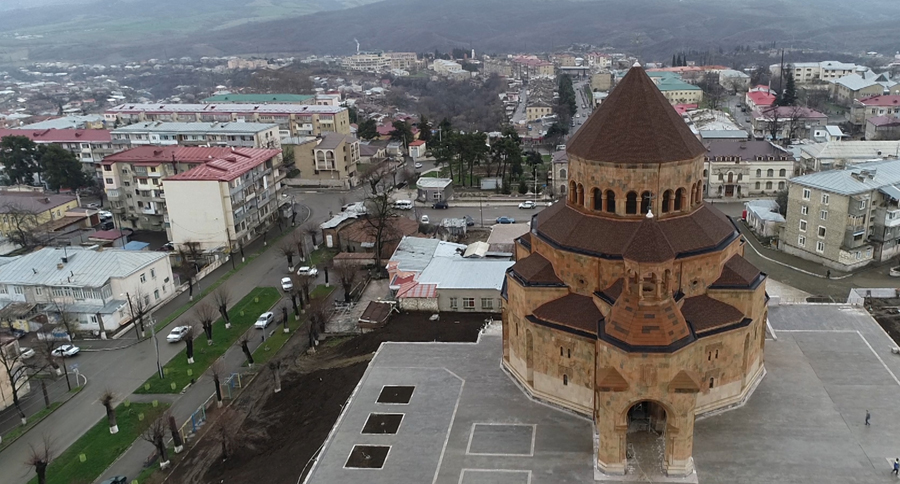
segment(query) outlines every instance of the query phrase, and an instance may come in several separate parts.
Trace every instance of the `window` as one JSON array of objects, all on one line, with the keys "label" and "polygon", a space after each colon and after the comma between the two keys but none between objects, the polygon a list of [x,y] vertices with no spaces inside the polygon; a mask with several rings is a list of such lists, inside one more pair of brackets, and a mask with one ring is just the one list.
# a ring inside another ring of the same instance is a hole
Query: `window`
[{"label": "window", "polygon": [[766,183],[766,189],[772,189],[773,185],[774,184],[770,181],[769,181],[767,182]]},{"label": "window", "polygon": [[756,183],[755,181],[755,189],[759,190],[761,187],[761,183],[757,181]]},{"label": "window", "polygon": [[799,230],[805,232],[807,229],[807,221],[805,220],[800,220],[799,225]]},{"label": "window", "polygon": [[714,386],[714,378],[710,378],[709,383],[709,389],[712,389]]},{"label": "window", "polygon": [[8,289],[6,285],[4,284],[0,284],[0,294],[8,294]]},{"label": "window", "polygon": [[818,226],[818,230],[817,233],[818,237],[824,238],[826,235],[826,227],[822,226]]},{"label": "window", "polygon": [[825,246],[824,247],[824,242],[820,241],[818,241],[816,245],[816,251],[821,253],[824,252]]},{"label": "window", "polygon": [[36,286],[38,287],[35,287],[35,291],[36,295],[42,295],[42,288],[40,286]]},{"label": "window", "polygon": [[114,182],[112,178],[107,178],[106,177],[105,182],[107,185],[112,185]]},{"label": "window", "polygon": [[859,203],[859,209],[865,209],[867,206],[867,200],[860,200]]},{"label": "window", "polygon": [[481,308],[484,309],[493,309],[493,299],[491,298],[481,298]]},{"label": "window", "polygon": [[475,299],[473,298],[463,298],[463,308],[466,309],[474,309],[475,307]]},{"label": "window", "polygon": [[779,172],[779,177],[785,177],[786,175],[786,170],[784,169],[780,169]]},{"label": "window", "polygon": [[805,200],[809,200],[811,195],[811,193],[809,189],[804,189],[803,188],[802,197]]},{"label": "window", "polygon": [[756,172],[756,176],[757,178],[761,178],[762,174],[762,170],[761,169],[757,169]]},{"label": "window", "polygon": [[141,283],[145,283],[146,281],[146,275],[145,273],[141,273],[140,276],[140,281]]},{"label": "window", "polygon": [[808,206],[804,205],[802,205],[801,208],[801,214],[803,215],[807,215],[808,213]]},{"label": "window", "polygon": [[24,289],[22,286],[16,285],[17,286],[13,286],[14,292],[16,294],[24,294]]},{"label": "window", "polygon": [[768,169],[767,172],[767,177],[773,177],[774,175],[774,170],[772,169]]},{"label": "window", "polygon": [[450,308],[453,309],[457,309],[458,307],[458,298],[452,297],[450,299]]},{"label": "window", "polygon": [[564,374],[563,377],[563,383],[564,385],[568,385],[568,378],[566,374]]},{"label": "window", "polygon": [[158,289],[154,291],[154,296],[157,301],[160,299],[160,294]]},{"label": "window", "polygon": [[151,276],[152,278],[156,278],[156,273],[155,269],[151,268]]},{"label": "window", "polygon": [[798,245],[801,247],[805,247],[806,239],[806,237],[802,235],[801,234],[798,238]]},{"label": "window", "polygon": [[827,220],[828,211],[826,210],[821,210],[820,213],[820,219],[823,220]]},{"label": "window", "polygon": [[822,203],[827,205],[829,202],[829,195],[827,194],[822,194]]},{"label": "window", "polygon": [[151,296],[148,295],[144,296],[144,302],[145,306],[149,306],[150,302],[150,297]]},{"label": "window", "polygon": [[778,183],[778,189],[780,190],[784,190],[786,185],[785,186],[785,182],[782,181]]},{"label": "window", "polygon": [[112,169],[111,165],[104,165],[103,167],[103,171],[112,171]]}]

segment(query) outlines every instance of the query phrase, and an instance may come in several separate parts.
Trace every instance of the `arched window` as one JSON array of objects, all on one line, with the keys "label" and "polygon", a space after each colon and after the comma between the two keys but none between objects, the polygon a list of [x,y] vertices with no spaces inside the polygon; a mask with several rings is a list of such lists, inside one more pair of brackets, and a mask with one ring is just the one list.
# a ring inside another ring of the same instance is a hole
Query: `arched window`
[{"label": "arched window", "polygon": [[742,173],[738,173],[737,179],[738,181],[742,181],[743,174]]},{"label": "arched window", "polygon": [[564,385],[568,385],[568,379],[567,374],[564,374],[563,377],[563,383]]},{"label": "arched window", "polygon": [[778,189],[781,190],[783,190],[785,187],[785,183],[784,181],[780,181],[778,185]]},{"label": "arched window", "polygon": [[723,173],[719,173],[718,176],[718,180],[720,181],[724,181],[724,175]]},{"label": "arched window", "polygon": [[786,169],[780,169],[779,172],[779,177],[785,177],[786,175]]},{"label": "arched window", "polygon": [[567,178],[567,171],[565,168],[561,168],[559,172],[559,179],[561,180]]},{"label": "arched window", "polygon": [[602,211],[602,204],[601,191],[597,188],[593,188],[591,191],[591,195],[593,207],[594,210],[598,211]]},{"label": "arched window", "polygon": [[651,193],[648,191],[644,191],[641,196],[641,213],[646,215],[650,209],[651,197]]},{"label": "arched window", "polygon": [[683,209],[686,195],[686,191],[683,187],[676,190],[674,202],[674,211],[679,211]]},{"label": "arched window", "polygon": [[772,182],[770,181],[768,182],[766,182],[766,189],[772,189]]},{"label": "arched window", "polygon": [[667,190],[663,193],[662,200],[662,205],[661,210],[663,213],[667,213],[671,211],[671,206],[673,195],[672,190]]},{"label": "arched window", "polygon": [[774,175],[774,170],[772,169],[768,169],[767,172],[767,177],[773,177]]},{"label": "arched window", "polygon": [[762,176],[762,171],[761,169],[757,169],[756,172],[756,177],[758,178]]},{"label": "arched window", "polygon": [[574,204],[576,202],[577,192],[577,187],[575,181],[570,181],[569,184],[569,202]]},{"label": "arched window", "polygon": [[733,183],[734,181],[734,176],[733,172],[728,172],[727,176],[728,182],[729,183]]},{"label": "arched window", "polygon": [[627,193],[626,198],[626,204],[625,208],[626,214],[637,214],[637,193],[632,191]]},{"label": "arched window", "polygon": [[703,171],[703,176],[705,179],[708,175],[708,171],[709,170],[705,169]]},{"label": "arched window", "polygon": [[755,182],[755,189],[759,190],[761,187],[761,186],[760,182],[756,181],[758,182]]},{"label": "arched window", "polygon": [[576,203],[581,206],[584,206],[584,189],[583,185],[579,183],[577,186],[577,201]]},{"label": "arched window", "polygon": [[701,203],[702,199],[702,186],[703,186],[702,182],[698,181],[696,185],[696,190],[694,194],[693,203],[697,204]]},{"label": "arched window", "polygon": [[606,212],[612,213],[616,213],[616,205],[615,192],[611,190],[606,190]]}]

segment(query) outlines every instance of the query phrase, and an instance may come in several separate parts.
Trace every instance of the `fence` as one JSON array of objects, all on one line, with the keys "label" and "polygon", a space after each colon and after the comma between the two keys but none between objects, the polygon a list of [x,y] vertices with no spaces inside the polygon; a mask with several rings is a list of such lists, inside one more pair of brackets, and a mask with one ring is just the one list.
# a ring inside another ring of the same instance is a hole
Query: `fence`
[{"label": "fence", "polygon": [[[184,442],[188,442],[199,430],[206,422],[208,418],[207,410],[213,406],[216,399],[216,394],[212,393],[191,415],[181,426],[179,431]],[[222,397],[224,399],[233,400],[237,394],[237,390],[242,388],[251,381],[256,373],[240,374],[242,373],[233,373],[225,379],[221,385]]]}]

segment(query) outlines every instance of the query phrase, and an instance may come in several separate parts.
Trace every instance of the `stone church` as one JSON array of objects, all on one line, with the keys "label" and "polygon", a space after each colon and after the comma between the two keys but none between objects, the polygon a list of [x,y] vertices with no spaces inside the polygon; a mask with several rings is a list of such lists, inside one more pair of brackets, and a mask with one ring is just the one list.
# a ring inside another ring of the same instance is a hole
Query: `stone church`
[{"label": "stone church", "polygon": [[670,476],[688,476],[694,472],[692,456],[694,417],[743,403],[765,374],[763,353],[767,312],[764,275],[743,257],[744,241],[733,222],[702,199],[705,149],[640,66],[636,64],[567,145],[570,172],[567,203],[558,203],[532,217],[530,232],[516,240],[516,262],[507,273],[504,290],[503,337],[503,365],[533,397],[593,418],[597,470],[608,475],[623,475],[649,435],[660,471]]}]

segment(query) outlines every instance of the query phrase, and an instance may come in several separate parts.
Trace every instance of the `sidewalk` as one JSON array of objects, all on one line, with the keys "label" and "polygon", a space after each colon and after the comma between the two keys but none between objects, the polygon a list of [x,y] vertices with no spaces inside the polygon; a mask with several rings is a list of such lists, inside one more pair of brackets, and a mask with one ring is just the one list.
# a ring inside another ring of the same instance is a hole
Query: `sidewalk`
[{"label": "sidewalk", "polygon": [[[46,408],[45,407],[41,384],[40,379],[32,379],[29,383],[31,387],[30,391],[24,395],[20,395],[20,403],[25,414],[28,418]],[[49,399],[52,404],[66,399],[69,395],[64,375],[55,379],[48,378],[46,383]],[[20,416],[14,405],[12,405],[0,411],[0,435],[3,435],[20,426],[21,426]],[[73,389],[76,385],[74,375],[70,374],[69,376]]]}]

